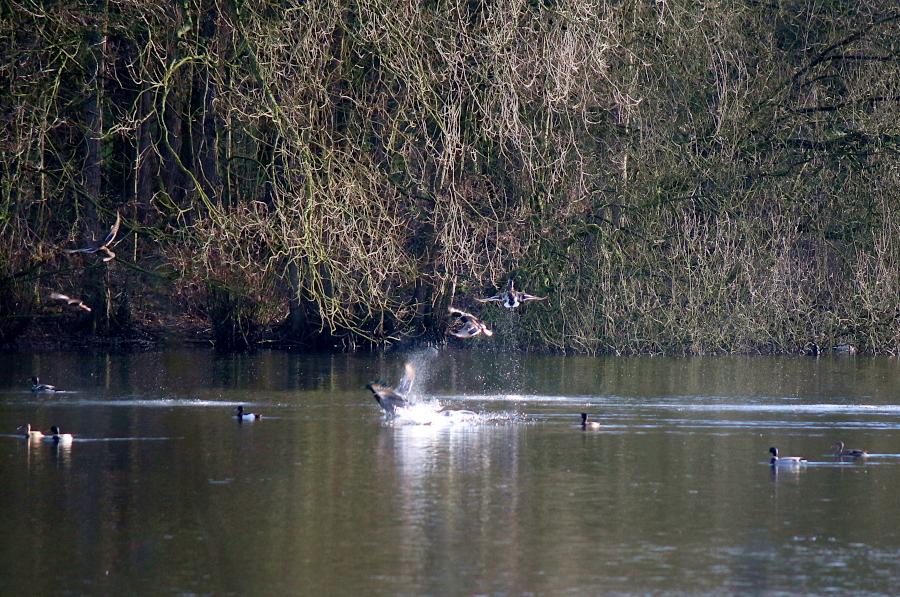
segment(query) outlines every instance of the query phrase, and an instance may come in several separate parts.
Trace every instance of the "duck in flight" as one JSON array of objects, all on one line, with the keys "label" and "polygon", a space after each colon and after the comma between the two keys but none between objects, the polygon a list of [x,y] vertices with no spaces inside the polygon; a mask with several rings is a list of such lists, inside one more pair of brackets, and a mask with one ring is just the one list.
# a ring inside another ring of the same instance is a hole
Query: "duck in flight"
[{"label": "duck in flight", "polygon": [[31,376],[31,384],[32,382],[31,391],[34,392],[53,392],[57,391],[56,387],[52,385],[40,383],[38,376]]},{"label": "duck in flight", "polygon": [[85,304],[82,300],[75,298],[70,297],[66,295],[54,292],[49,295],[50,300],[64,301],[68,306],[73,306],[79,309],[83,310],[87,312],[91,312],[91,308]]},{"label": "duck in flight", "polygon": [[489,337],[494,334],[480,319],[473,315],[463,311],[450,307],[448,310],[451,316],[452,320],[447,330],[447,334],[463,339],[471,338],[483,334]]},{"label": "duck in flight", "polygon": [[505,308],[512,309],[518,307],[521,303],[529,301],[535,301],[546,300],[547,297],[539,297],[515,290],[514,285],[514,279],[510,278],[505,291],[488,298],[481,299],[479,298],[474,299],[482,303],[489,302],[500,302]]},{"label": "duck in flight", "polygon": [[780,456],[777,447],[772,447],[768,450],[772,456],[770,462],[772,466],[787,466],[804,464],[808,461],[805,458],[797,456]]},{"label": "duck in flight", "polygon": [[833,455],[837,458],[866,458],[868,455],[865,450],[855,449],[845,449],[843,441],[837,441],[832,445]]},{"label": "duck in flight", "polygon": [[409,403],[406,398],[410,393],[415,377],[415,370],[411,363],[407,362],[404,367],[404,374],[397,386],[393,387],[381,382],[371,382],[366,386],[373,394],[376,401],[389,417],[394,417],[397,408],[407,407]]},{"label": "duck in flight", "polygon": [[235,418],[239,421],[252,421],[261,419],[263,417],[259,414],[255,413],[244,412],[244,408],[243,405],[240,405],[235,408],[234,414]]},{"label": "duck in flight", "polygon": [[69,249],[65,252],[70,254],[79,253],[93,254],[101,251],[107,255],[101,261],[106,262],[115,259],[116,255],[109,247],[115,239],[121,224],[121,216],[117,211],[115,222],[107,235],[102,242],[89,247],[74,249]]}]

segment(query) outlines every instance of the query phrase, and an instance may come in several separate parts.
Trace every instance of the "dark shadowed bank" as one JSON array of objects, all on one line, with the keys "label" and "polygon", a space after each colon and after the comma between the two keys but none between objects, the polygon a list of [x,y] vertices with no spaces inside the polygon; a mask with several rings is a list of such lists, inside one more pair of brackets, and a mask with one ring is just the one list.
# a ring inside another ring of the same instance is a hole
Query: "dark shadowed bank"
[{"label": "dark shadowed bank", "polygon": [[[9,0],[0,9],[0,343],[39,338],[125,339],[195,338],[238,349],[266,340],[313,348],[358,348],[442,338],[449,304],[477,313],[510,349],[635,353],[800,352],[808,345],[853,344],[866,353],[897,353],[900,335],[900,12],[895,1],[829,3],[677,0],[665,2],[439,2],[367,0],[252,2],[109,0],[57,3]],[[501,289],[510,275],[527,291],[551,298],[513,313],[471,301]],[[65,254],[104,238],[118,212],[124,218],[109,263],[96,254]],[[80,298],[91,312],[48,299],[52,291]]]}]

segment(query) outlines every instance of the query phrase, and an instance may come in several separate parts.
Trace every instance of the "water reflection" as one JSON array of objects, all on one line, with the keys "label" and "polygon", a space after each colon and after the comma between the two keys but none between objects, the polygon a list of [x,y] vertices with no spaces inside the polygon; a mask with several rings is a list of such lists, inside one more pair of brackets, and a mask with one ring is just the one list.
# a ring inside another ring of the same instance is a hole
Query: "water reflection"
[{"label": "water reflection", "polygon": [[[422,366],[417,409],[388,423],[363,386],[372,379],[397,376],[406,355],[304,355],[265,352],[231,357],[204,352],[176,351],[133,355],[19,355],[0,371],[0,430],[30,421],[43,430],[56,423],[78,435],[69,447],[0,436],[0,466],[7,483],[0,499],[6,542],[0,542],[0,590],[116,594],[124,592],[289,593],[300,587],[312,594],[696,592],[890,592],[900,579],[900,530],[885,522],[900,515],[900,407],[895,404],[897,361],[881,359],[586,359],[450,351]],[[47,398],[31,395],[20,382],[32,374],[67,382],[70,393]],[[771,444],[811,458],[805,467],[772,469],[764,455]],[[835,461],[827,447],[838,439],[874,451],[865,461]],[[265,417],[252,425],[238,425],[231,415],[236,404],[253,405]],[[586,434],[578,424],[583,410],[603,426]],[[48,549],[57,541],[70,549]]]}]

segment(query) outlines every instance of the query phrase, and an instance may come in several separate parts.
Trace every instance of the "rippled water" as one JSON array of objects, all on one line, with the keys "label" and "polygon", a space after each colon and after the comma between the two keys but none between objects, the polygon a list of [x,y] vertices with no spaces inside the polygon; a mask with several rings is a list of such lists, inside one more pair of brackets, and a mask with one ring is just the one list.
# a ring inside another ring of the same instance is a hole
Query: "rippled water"
[{"label": "rippled water", "polygon": [[[183,351],[130,355],[4,353],[0,380],[0,546],[0,593],[461,594],[707,592],[896,593],[900,570],[900,366],[895,358],[713,358],[691,359],[544,357],[444,350],[432,358],[421,356],[413,406],[388,422],[363,386],[375,378],[397,381],[405,356],[314,356],[267,352],[242,357]],[[16,426],[28,422],[45,431],[55,423],[76,437],[69,447],[14,438]],[[867,461],[835,461],[827,452],[837,439],[871,452]],[[773,445],[811,461],[802,467],[770,468],[767,450]],[[25,380],[33,374],[66,390],[55,394],[32,394]],[[229,415],[238,403],[264,415],[262,420],[240,424]],[[583,432],[577,423],[584,410],[603,427]]]}]

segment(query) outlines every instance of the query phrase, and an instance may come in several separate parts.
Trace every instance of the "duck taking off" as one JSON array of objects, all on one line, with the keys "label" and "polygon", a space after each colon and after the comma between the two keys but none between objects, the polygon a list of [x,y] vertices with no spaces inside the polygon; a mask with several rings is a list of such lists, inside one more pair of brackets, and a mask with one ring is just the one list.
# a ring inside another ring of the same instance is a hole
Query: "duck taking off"
[{"label": "duck taking off", "polygon": [[458,338],[465,339],[471,338],[483,334],[489,337],[494,334],[478,317],[463,311],[450,307],[448,310],[451,316],[452,320],[447,330],[447,334]]},{"label": "duck taking off", "polygon": [[868,455],[865,450],[855,449],[845,449],[843,441],[837,441],[832,445],[833,453],[836,458],[866,458]]},{"label": "duck taking off", "polygon": [[409,403],[406,398],[410,394],[415,377],[415,370],[412,364],[407,361],[404,368],[404,374],[399,383],[394,388],[382,382],[371,382],[366,386],[373,394],[374,398],[389,417],[393,417],[396,413],[396,409],[408,406]]},{"label": "duck taking off", "polygon": [[500,302],[506,308],[512,309],[518,307],[521,303],[529,301],[535,301],[546,300],[547,297],[539,297],[515,290],[514,285],[514,279],[510,278],[507,284],[506,290],[491,297],[482,299],[476,298],[475,300],[483,303],[488,302]]},{"label": "duck taking off", "polygon": [[94,254],[101,251],[107,255],[101,261],[106,262],[115,259],[116,255],[109,247],[116,237],[121,223],[121,215],[116,211],[116,219],[109,232],[102,242],[88,247],[76,249],[69,249],[64,252],[71,254],[76,253]]},{"label": "duck taking off", "polygon": [[770,462],[771,466],[788,466],[804,464],[808,461],[805,458],[797,456],[779,456],[778,448],[770,447],[769,451],[772,456]]}]

